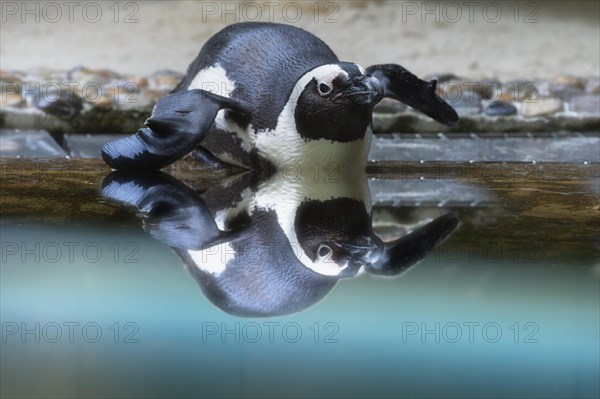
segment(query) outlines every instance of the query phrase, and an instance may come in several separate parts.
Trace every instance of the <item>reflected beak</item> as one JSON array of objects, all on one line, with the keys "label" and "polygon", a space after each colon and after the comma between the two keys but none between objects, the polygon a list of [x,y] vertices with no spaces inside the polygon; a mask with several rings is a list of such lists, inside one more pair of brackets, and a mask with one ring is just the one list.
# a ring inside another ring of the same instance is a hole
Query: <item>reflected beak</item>
[{"label": "reflected beak", "polygon": [[340,98],[345,98],[350,100],[354,103],[360,105],[366,105],[373,106],[379,102],[383,97],[384,92],[382,83],[376,78],[364,75],[354,79],[351,87],[334,97],[334,101]]}]

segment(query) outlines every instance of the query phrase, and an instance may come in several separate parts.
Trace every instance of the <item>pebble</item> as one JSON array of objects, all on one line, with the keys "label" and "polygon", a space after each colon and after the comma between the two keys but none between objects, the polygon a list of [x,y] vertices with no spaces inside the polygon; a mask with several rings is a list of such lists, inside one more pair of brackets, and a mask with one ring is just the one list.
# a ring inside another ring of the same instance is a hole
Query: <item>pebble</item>
[{"label": "pebble", "polygon": [[64,80],[64,71],[51,70],[47,68],[43,67],[44,68],[34,68],[28,71],[22,79],[24,81],[33,81],[41,83],[48,82],[52,82],[56,83]]},{"label": "pebble", "polygon": [[146,110],[150,109],[154,106],[156,102],[144,95],[140,93],[119,93],[118,95],[113,97],[112,100],[113,104],[115,104],[117,109],[124,110]]},{"label": "pebble", "polygon": [[584,96],[574,97],[569,103],[569,110],[573,112],[598,115],[600,114],[600,95],[582,95]]},{"label": "pebble", "polygon": [[441,97],[445,99],[453,99],[458,97],[462,94],[464,86],[461,86],[461,81],[451,81],[439,82],[439,80],[436,89],[436,94]]},{"label": "pebble", "polygon": [[18,77],[5,71],[0,71],[0,103],[4,106],[9,106],[16,107],[22,104],[24,100],[21,94],[22,90],[22,80]]},{"label": "pebble", "polygon": [[503,116],[516,115],[517,111],[516,107],[512,103],[500,101],[494,101],[487,106],[485,110],[485,114],[489,116]]},{"label": "pebble", "polygon": [[67,71],[66,77],[71,80],[77,81],[86,77],[91,76],[97,76],[107,80],[117,80],[122,78],[121,75],[113,71],[106,69],[100,69],[96,70],[82,66],[77,66]]},{"label": "pebble", "polygon": [[6,93],[2,93],[0,103],[3,106],[18,107],[24,103],[24,100],[20,93],[8,92]]},{"label": "pebble", "polygon": [[55,90],[49,90],[32,96],[30,100],[33,106],[49,114],[65,120],[70,120],[79,114],[83,107],[83,100],[76,94],[67,90],[62,90],[60,87]]},{"label": "pebble", "polygon": [[374,108],[373,112],[377,113],[386,114],[390,114],[399,113],[405,111],[407,107],[406,105],[398,101],[388,98],[383,98]]},{"label": "pebble", "polygon": [[180,78],[163,76],[164,77],[159,77],[155,79],[154,78],[154,83],[152,86],[153,88],[161,90],[169,89],[170,90],[174,89],[179,83],[181,80]]},{"label": "pebble", "polygon": [[[66,75],[67,80],[73,82],[77,82],[77,88],[79,92],[78,94],[85,98],[86,97],[84,90],[92,90],[109,84],[114,81],[121,80],[122,76],[109,70],[103,69],[95,70],[80,66],[68,71]],[[89,89],[89,86],[93,86],[93,88]]]},{"label": "pebble", "polygon": [[554,84],[559,85],[569,86],[575,88],[580,89],[580,90],[584,88],[584,84],[583,79],[574,76],[568,75],[560,75],[555,78],[553,82]]},{"label": "pebble", "polygon": [[3,96],[9,93],[20,93],[22,90],[22,80],[18,77],[14,75],[6,73],[6,71],[0,71],[0,91]]},{"label": "pebble", "polygon": [[177,86],[184,76],[184,75],[178,72],[170,70],[159,70],[150,75],[149,80],[149,87],[154,89],[163,90],[172,90]]},{"label": "pebble", "polygon": [[152,92],[150,95],[145,94],[150,90],[140,90],[140,87],[132,81],[124,80],[118,80],[109,83],[102,87],[102,97],[96,105],[104,107],[109,107],[113,106],[117,109],[124,110],[145,110],[153,107],[157,100],[152,96]]},{"label": "pebble", "polygon": [[20,71],[11,71],[0,69],[0,81],[9,81],[7,82],[21,81],[26,75],[26,74]]},{"label": "pebble", "polygon": [[[460,79],[453,75],[446,75],[444,81],[438,81],[438,85],[436,89],[436,94],[441,97],[446,98],[453,98],[460,95],[468,95],[473,92],[483,99],[488,100],[497,97],[502,91],[502,83],[496,80],[485,79],[479,80]],[[446,79],[451,77],[454,79]]]},{"label": "pebble", "polygon": [[141,76],[130,76],[126,78],[126,81],[130,82],[134,84],[138,87],[138,90],[140,90],[148,88],[149,83],[148,78]]},{"label": "pebble", "polygon": [[434,76],[429,79],[423,79],[426,80],[438,79],[436,90],[436,94],[441,97],[445,99],[451,99],[459,96],[463,94],[471,92],[476,91],[474,87],[477,82],[459,78],[455,75],[451,74],[440,75],[440,78]]},{"label": "pebble", "polygon": [[482,99],[487,100],[496,98],[501,92],[502,88],[502,84],[497,80],[482,80],[475,83],[479,83],[473,86],[473,90],[480,95]]},{"label": "pebble", "polygon": [[503,101],[521,103],[528,101],[536,101],[540,98],[539,92],[540,83],[529,80],[520,79],[508,82],[503,85],[501,95],[496,99]]},{"label": "pebble", "polygon": [[574,97],[579,96],[583,93],[581,88],[569,85],[552,83],[549,87],[549,94],[554,97],[560,97],[563,101],[567,101]]},{"label": "pebble", "polygon": [[514,94],[515,93],[511,93],[505,92],[504,90],[499,94],[495,98],[496,101],[509,102],[519,102]]},{"label": "pebble", "polygon": [[521,110],[524,117],[532,117],[548,115],[562,110],[563,104],[560,99],[552,98],[541,98],[537,100],[530,102],[523,102]]},{"label": "pebble", "polygon": [[101,88],[111,83],[111,80],[97,75],[89,75],[75,81],[76,87],[82,97],[87,97],[84,93],[95,92],[101,91]]},{"label": "pebble", "polygon": [[123,80],[116,80],[102,86],[102,93],[105,94],[116,95],[123,94],[127,94],[139,92],[139,87],[135,83]]},{"label": "pebble", "polygon": [[12,75],[1,75],[0,78],[0,88],[4,91],[15,91],[20,90],[20,87],[22,83],[22,81],[19,77]]},{"label": "pebble", "polygon": [[82,77],[91,73],[91,69],[83,66],[81,65],[77,65],[66,72],[66,78],[69,80],[78,80]]},{"label": "pebble", "polygon": [[585,92],[589,94],[600,94],[600,79],[598,78],[591,78],[593,79],[589,79],[587,83],[585,88]]}]

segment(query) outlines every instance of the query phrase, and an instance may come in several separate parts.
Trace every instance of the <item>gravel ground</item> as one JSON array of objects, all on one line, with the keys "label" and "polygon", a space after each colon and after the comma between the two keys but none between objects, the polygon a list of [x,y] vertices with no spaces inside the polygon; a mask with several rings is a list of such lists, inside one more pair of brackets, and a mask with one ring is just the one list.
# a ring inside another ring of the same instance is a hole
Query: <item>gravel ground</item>
[{"label": "gravel ground", "polygon": [[147,74],[160,69],[184,71],[208,37],[229,23],[255,19],[292,23],[316,34],[327,42],[341,59],[351,60],[363,65],[388,62],[400,63],[419,75],[451,73],[472,78],[516,79],[521,78],[546,78],[564,74],[588,77],[598,76],[600,68],[600,10],[598,1],[526,1],[520,2],[480,1],[472,7],[466,2],[429,1],[425,3],[413,1],[345,1],[316,3],[312,1],[280,2],[257,2],[185,1],[172,2],[144,1],[118,3],[118,12],[114,2],[75,2],[71,9],[62,2],[6,2],[2,3],[2,18],[0,41],[0,68],[24,70],[39,67],[68,69],[76,65],[110,69],[124,73]]}]

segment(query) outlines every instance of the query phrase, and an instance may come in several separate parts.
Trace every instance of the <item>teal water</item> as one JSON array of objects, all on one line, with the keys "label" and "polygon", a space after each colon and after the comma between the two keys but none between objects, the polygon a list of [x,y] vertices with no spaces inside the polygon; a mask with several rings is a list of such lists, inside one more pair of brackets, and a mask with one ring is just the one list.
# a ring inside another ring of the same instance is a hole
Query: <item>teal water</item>
[{"label": "teal water", "polygon": [[[357,397],[591,398],[599,396],[600,272],[594,209],[595,182],[583,177],[584,186],[572,183],[572,191],[585,201],[564,200],[573,205],[564,217],[555,215],[556,201],[540,202],[522,210],[507,199],[476,208],[456,207],[450,209],[462,220],[456,232],[420,264],[399,277],[387,278],[367,275],[341,280],[323,300],[299,313],[273,318],[241,318],[229,315],[209,302],[170,247],[151,238],[133,218],[117,224],[105,222],[53,223],[26,221],[4,216],[0,275],[2,334],[0,369],[2,397],[84,398],[89,397]],[[414,213],[415,207],[401,207],[394,216],[379,216],[379,223]],[[532,219],[532,209],[546,214]],[[556,192],[563,189],[560,182],[553,183]],[[506,192],[497,185],[490,193]],[[587,218],[580,215],[583,210],[592,210]]]},{"label": "teal water", "polygon": [[[387,279],[367,276],[341,281],[323,301],[299,314],[265,319],[242,319],[227,315],[206,301],[193,281],[170,250],[142,234],[80,229],[49,230],[24,226],[2,230],[23,245],[78,242],[89,243],[87,255],[74,248],[72,264],[66,253],[56,262],[49,250],[38,262],[7,255],[2,267],[2,394],[7,397],[166,397],[245,397],[314,396],[345,397],[595,397],[598,393],[598,271],[589,264],[515,264],[503,259],[492,263],[480,258],[467,263],[445,264],[434,256],[399,278]],[[115,265],[115,243],[130,243],[139,251],[127,259],[119,253]],[[92,249],[102,248],[98,262]]]}]

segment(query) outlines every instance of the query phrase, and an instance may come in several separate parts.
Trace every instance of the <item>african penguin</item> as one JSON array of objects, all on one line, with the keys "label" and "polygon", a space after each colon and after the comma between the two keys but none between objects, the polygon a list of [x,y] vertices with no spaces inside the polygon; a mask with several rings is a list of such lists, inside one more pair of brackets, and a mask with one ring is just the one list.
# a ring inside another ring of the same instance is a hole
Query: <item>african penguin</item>
[{"label": "african penguin", "polygon": [[103,184],[102,192],[106,197],[137,208],[145,229],[155,238],[172,247],[182,260],[188,271],[197,281],[207,298],[225,312],[239,316],[266,317],[298,312],[321,300],[335,285],[340,278],[352,277],[364,272],[379,275],[399,275],[426,256],[431,249],[450,234],[456,226],[458,220],[451,214],[444,215],[407,235],[388,243],[382,242],[373,231],[366,177],[341,179],[336,183],[321,183],[316,188],[309,180],[292,182],[281,179],[255,180],[255,174],[249,172],[236,175],[200,195],[171,176],[155,171],[115,171],[108,175]]},{"label": "african penguin", "polygon": [[305,30],[284,24],[248,22],[230,25],[210,38],[188,69],[187,74],[173,92],[159,100],[146,124],[136,134],[106,144],[102,151],[103,159],[114,169],[148,170],[161,168],[194,151],[196,158],[215,166],[221,162],[253,169],[268,167],[281,169],[290,165],[308,166],[317,163],[334,163],[341,169],[347,167],[364,168],[370,143],[372,109],[385,95],[401,101],[442,123],[452,126],[458,119],[456,112],[435,93],[436,81],[424,82],[398,64],[375,65],[365,69],[353,63],[340,61],[324,42]]}]

